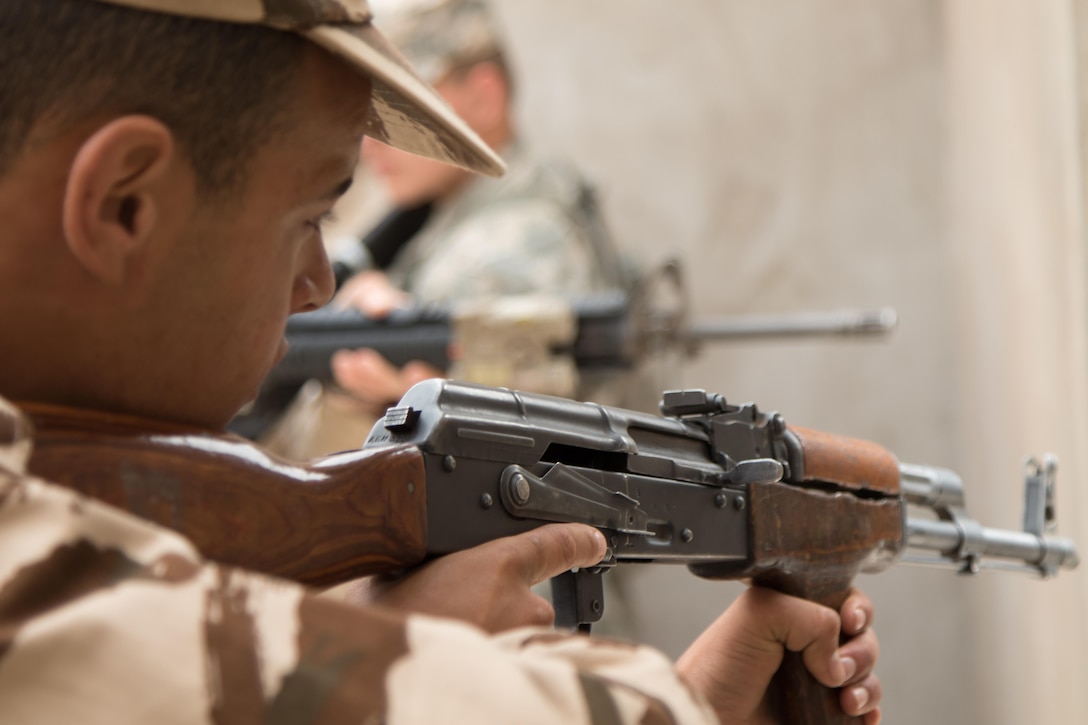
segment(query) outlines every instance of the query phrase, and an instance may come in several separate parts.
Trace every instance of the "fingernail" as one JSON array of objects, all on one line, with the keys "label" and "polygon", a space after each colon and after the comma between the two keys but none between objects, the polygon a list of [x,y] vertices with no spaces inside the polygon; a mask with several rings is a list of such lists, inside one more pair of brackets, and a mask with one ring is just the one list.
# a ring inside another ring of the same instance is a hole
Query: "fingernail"
[{"label": "fingernail", "polygon": [[859,710],[865,707],[869,700],[869,693],[867,689],[863,687],[856,687],[852,689],[852,694],[856,701]]},{"label": "fingernail", "polygon": [[857,663],[853,658],[847,657],[840,657],[840,661],[843,674],[840,681],[844,682],[850,679],[857,671]]},{"label": "fingernail", "polygon": [[860,607],[855,610],[856,621],[855,626],[855,632],[860,632],[865,628],[867,620],[865,611]]}]

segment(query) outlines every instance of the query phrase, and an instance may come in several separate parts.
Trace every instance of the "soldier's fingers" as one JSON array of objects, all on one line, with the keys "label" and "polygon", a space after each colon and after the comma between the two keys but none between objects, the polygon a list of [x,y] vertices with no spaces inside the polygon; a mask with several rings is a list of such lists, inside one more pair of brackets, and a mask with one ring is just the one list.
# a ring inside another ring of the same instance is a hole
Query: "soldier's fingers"
[{"label": "soldier's fingers", "polygon": [[856,636],[841,646],[838,651],[840,658],[851,660],[854,664],[854,672],[847,677],[846,684],[851,684],[860,681],[869,676],[874,668],[879,655],[879,643],[874,630],[867,630],[861,634]]},{"label": "soldier's fingers", "polygon": [[354,350],[342,350],[335,353],[331,361],[331,367],[334,378],[340,386],[366,401],[386,401],[399,399],[403,392],[399,370],[373,349],[364,349]]},{"label": "soldier's fingers", "polygon": [[875,612],[873,604],[869,597],[859,590],[852,588],[840,612],[842,619],[842,630],[845,635],[856,635],[871,627],[874,620]]},{"label": "soldier's fingers", "polygon": [[[804,652],[805,665],[820,682],[830,687],[842,687],[840,694],[840,703],[847,714],[862,715],[877,711],[882,697],[882,690],[879,680],[872,672],[879,654],[879,644],[875,632],[868,628],[839,648],[828,661],[822,654],[815,654],[817,647]],[[866,723],[879,721],[879,712],[874,719],[867,719]]]},{"label": "soldier's fingers", "polygon": [[818,681],[829,687],[838,687],[857,675],[858,663],[851,657],[845,656],[838,648],[841,619],[833,610],[807,601],[794,600],[789,608],[791,619],[785,623],[787,629],[784,639],[780,640],[788,650],[801,653],[806,667]]},{"label": "soldier's fingers", "polygon": [[695,689],[708,698],[724,721],[741,720],[752,717],[762,702],[774,674],[782,663],[784,649],[800,652],[807,668],[824,685],[837,688],[856,673],[857,663],[838,653],[839,615],[825,606],[754,586],[745,592],[693,644],[678,661],[677,668]]},{"label": "soldier's fingers", "polygon": [[398,374],[398,368],[387,360],[381,353],[369,348],[360,348],[356,349],[346,349],[337,351],[333,357],[333,363],[346,370],[355,368],[370,374],[377,374],[383,377],[392,377]]},{"label": "soldier's fingers", "polygon": [[524,605],[510,614],[510,621],[499,622],[500,626],[493,631],[502,631],[521,626],[551,626],[555,621],[555,610],[553,604],[542,596],[530,592],[529,598],[525,601]]},{"label": "soldier's fingers", "polygon": [[447,373],[424,361],[414,360],[405,364],[400,372],[401,380],[402,384],[407,388],[411,387],[417,383],[429,379],[445,377]]},{"label": "soldier's fingers", "polygon": [[586,567],[599,563],[605,557],[606,545],[604,537],[597,529],[583,524],[549,524],[515,536],[502,540],[511,564],[525,583],[531,586],[549,579],[573,568]]},{"label": "soldier's fingers", "polygon": [[394,286],[384,274],[373,270],[369,270],[358,274],[346,282],[333,301],[333,306],[342,309],[354,308],[371,317],[384,318],[395,309],[408,306],[411,302],[411,296]]},{"label": "soldier's fingers", "polygon": [[875,714],[875,718],[866,718],[866,724],[880,722],[879,704],[882,698],[882,689],[879,679],[875,676],[871,675],[857,683],[843,688],[840,693],[840,705],[846,714],[855,716]]}]

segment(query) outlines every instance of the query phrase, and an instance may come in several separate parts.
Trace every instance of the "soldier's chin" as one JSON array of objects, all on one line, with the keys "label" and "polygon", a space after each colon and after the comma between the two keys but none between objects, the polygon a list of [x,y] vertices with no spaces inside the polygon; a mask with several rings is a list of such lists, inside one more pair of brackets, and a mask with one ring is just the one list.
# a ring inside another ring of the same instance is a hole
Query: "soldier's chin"
[{"label": "soldier's chin", "polygon": [[285,336],[280,338],[274,353],[262,373],[254,391],[252,396],[256,397],[261,385],[274,368],[284,359],[288,351],[288,342]]},{"label": "soldier's chin", "polygon": [[247,393],[243,403],[235,413],[235,416],[245,414],[249,411],[253,404],[259,396],[264,379],[268,376],[272,369],[282,361],[286,355],[289,347],[285,336],[279,342],[274,356],[272,361],[266,368],[260,378],[255,382]]},{"label": "soldier's chin", "polygon": [[274,361],[272,367],[274,367],[282,361],[288,352],[289,344],[286,337],[284,336],[279,343]]},{"label": "soldier's chin", "polygon": [[250,414],[259,395],[261,385],[257,385],[248,393],[243,402],[235,411],[226,424],[228,427],[232,421],[239,416]]}]

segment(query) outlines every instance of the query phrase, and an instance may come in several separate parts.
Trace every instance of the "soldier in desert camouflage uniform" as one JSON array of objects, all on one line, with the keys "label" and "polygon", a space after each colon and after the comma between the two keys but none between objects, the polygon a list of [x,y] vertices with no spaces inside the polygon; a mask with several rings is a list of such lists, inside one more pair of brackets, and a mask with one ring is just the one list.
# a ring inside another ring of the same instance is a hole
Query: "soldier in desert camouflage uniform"
[{"label": "soldier in desert camouflage uniform", "polygon": [[[82,408],[222,429],[277,358],[286,315],[323,304],[333,289],[316,222],[344,190],[363,132],[476,170],[497,172],[501,165],[403,65],[370,23],[366,3],[348,0],[12,0],[0,8],[0,290],[0,394],[25,405]],[[415,608],[442,614],[487,610],[481,597],[518,590],[519,571],[500,552],[517,548],[573,566],[588,565],[604,555],[600,532],[579,525],[545,527],[494,546],[442,557],[392,589],[385,600],[401,609],[357,608],[316,598],[295,585],[203,563],[188,541],[26,474],[33,428],[0,397],[0,715],[6,723],[495,722],[650,723],[753,722],[784,647],[804,652],[808,668],[827,686],[842,686],[842,706],[876,721],[880,685],[871,673],[877,651],[869,600],[856,593],[840,612],[754,588],[710,627],[674,668],[649,650],[538,630],[515,630],[496,638],[464,625],[405,614]],[[125,485],[155,485],[157,471],[132,468]],[[513,604],[510,625],[539,619]],[[852,638],[838,647],[839,624]],[[90,464],[71,475],[95,476]]]}]

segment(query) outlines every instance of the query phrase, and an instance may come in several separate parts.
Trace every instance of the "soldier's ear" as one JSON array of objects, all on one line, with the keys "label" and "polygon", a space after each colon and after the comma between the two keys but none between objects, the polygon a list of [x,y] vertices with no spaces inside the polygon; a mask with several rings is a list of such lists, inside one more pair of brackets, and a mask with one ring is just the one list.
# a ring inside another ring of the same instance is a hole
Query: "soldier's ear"
[{"label": "soldier's ear", "polygon": [[163,191],[160,181],[175,160],[176,148],[172,132],[163,123],[150,117],[134,115],[121,117],[101,127],[82,144],[71,165],[63,202],[62,221],[67,243],[72,253],[92,276],[107,284],[115,285],[123,283],[132,264],[144,251],[160,217]]}]

